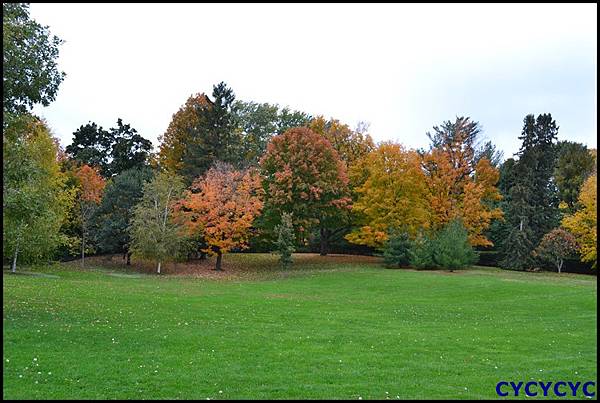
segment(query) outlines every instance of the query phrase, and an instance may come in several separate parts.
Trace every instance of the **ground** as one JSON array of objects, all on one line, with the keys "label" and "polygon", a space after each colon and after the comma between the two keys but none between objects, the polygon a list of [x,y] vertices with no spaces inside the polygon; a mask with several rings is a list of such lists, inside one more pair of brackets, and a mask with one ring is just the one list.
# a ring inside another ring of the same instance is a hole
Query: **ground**
[{"label": "ground", "polygon": [[89,259],[87,269],[79,269],[77,263],[21,269],[25,274],[13,275],[3,271],[3,399],[130,399],[134,398],[241,399],[272,398],[376,399],[497,398],[495,387],[499,381],[596,381],[597,371],[597,277],[570,274],[513,272],[481,267],[455,271],[422,271],[386,268],[374,257],[298,255],[293,269],[280,270],[273,255],[232,254],[224,256],[225,274],[211,272],[212,261],[167,266],[165,275],[154,275],[150,262],[125,269],[118,257]]}]

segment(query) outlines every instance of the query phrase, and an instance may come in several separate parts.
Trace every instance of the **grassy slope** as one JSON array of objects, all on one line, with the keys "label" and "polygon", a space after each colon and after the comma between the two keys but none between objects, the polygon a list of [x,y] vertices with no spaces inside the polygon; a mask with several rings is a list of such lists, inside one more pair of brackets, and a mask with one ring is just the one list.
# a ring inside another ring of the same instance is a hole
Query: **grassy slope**
[{"label": "grassy slope", "polygon": [[138,275],[130,278],[107,275],[107,270],[80,271],[65,267],[39,269],[60,278],[3,275],[3,399],[38,398],[359,398],[496,398],[495,385],[500,380],[596,380],[597,342],[596,277],[547,273],[522,273],[486,269],[449,273],[383,269],[376,264],[323,263],[319,265],[295,267],[302,275],[277,272],[266,279],[221,281],[171,276]]}]

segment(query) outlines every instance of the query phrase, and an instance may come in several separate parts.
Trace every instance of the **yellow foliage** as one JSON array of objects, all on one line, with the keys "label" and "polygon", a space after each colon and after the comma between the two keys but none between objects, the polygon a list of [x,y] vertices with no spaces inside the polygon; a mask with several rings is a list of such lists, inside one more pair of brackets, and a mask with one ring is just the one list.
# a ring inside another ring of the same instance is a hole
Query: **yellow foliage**
[{"label": "yellow foliage", "polygon": [[593,262],[593,268],[596,268],[597,258],[597,184],[597,175],[595,174],[586,179],[580,191],[578,202],[582,207],[573,214],[565,217],[562,221],[562,225],[572,233],[574,234],[580,247],[581,260],[584,262]]}]

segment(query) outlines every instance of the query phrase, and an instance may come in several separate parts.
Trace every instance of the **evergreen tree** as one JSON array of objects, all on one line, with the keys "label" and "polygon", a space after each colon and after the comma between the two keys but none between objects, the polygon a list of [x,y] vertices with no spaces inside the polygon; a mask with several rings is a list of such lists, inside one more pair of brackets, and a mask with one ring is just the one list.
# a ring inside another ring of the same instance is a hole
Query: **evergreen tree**
[{"label": "evergreen tree", "polygon": [[553,177],[556,147],[555,141],[558,133],[558,127],[550,114],[542,114],[536,118],[532,115],[526,115],[522,133],[519,139],[523,141],[518,154],[519,159],[511,165],[509,175],[505,175],[501,184],[501,188],[507,196],[504,204],[505,210],[505,230],[506,237],[502,242],[501,252],[502,256],[501,267],[520,270],[530,268],[535,264],[531,253],[539,243],[544,234],[557,226],[559,219],[557,189],[553,182]]},{"label": "evergreen tree", "polygon": [[292,263],[292,254],[295,250],[295,237],[292,219],[292,214],[284,212],[281,217],[281,223],[275,226],[275,231],[277,238],[274,243],[276,252],[280,257],[280,264],[287,269]]},{"label": "evergreen tree", "polygon": [[400,267],[410,265],[410,250],[412,246],[412,243],[407,232],[399,230],[394,230],[385,243],[383,249],[384,262],[388,264]]}]

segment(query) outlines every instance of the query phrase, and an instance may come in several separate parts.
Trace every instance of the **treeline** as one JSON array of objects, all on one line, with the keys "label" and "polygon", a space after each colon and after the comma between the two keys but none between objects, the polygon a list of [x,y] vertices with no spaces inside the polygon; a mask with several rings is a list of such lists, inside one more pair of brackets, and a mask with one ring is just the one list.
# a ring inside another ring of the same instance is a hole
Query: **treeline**
[{"label": "treeline", "polygon": [[[495,250],[500,255],[499,264],[507,269],[528,270],[538,267],[562,269],[565,258],[575,257],[596,266],[596,152],[579,143],[558,140],[558,126],[550,114],[525,116],[519,153],[506,160],[491,142],[481,142],[481,124],[465,116],[433,126],[428,149],[411,150],[396,142],[374,142],[365,123],[352,128],[336,119],[310,115],[274,104],[240,101],[225,83],[215,85],[210,96],[203,93],[190,96],[172,118],[157,150],[130,125],[117,118],[116,126],[107,130],[90,121],[75,130],[72,143],[62,151],[45,123],[29,113],[32,104],[51,102],[63,77],[54,63],[38,61],[56,58],[60,41],[27,17],[27,5],[4,5],[4,43],[9,45],[5,50],[4,137],[3,243],[4,261],[27,262],[79,256],[83,265],[87,253],[121,253],[128,264],[135,257],[156,260],[158,273],[165,261],[216,255],[216,270],[222,270],[222,256],[231,251],[249,250],[276,251],[285,265],[292,263],[291,252],[316,246],[324,256],[335,243],[337,251],[357,244],[382,253],[389,263],[402,266],[456,268],[476,262],[478,250]],[[29,49],[47,49],[36,54]]]}]

